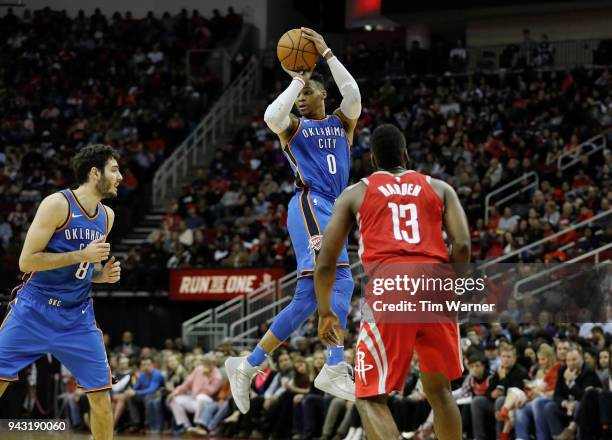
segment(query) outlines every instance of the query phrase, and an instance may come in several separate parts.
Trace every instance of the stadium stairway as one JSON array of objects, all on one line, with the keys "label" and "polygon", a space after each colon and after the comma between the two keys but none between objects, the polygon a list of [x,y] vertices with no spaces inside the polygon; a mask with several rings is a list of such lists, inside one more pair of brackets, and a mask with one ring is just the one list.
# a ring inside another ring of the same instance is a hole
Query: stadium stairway
[{"label": "stadium stairway", "polygon": [[147,212],[135,228],[121,239],[119,243],[113,245],[113,254],[121,259],[125,259],[130,248],[133,247],[137,247],[145,243],[150,233],[159,228],[161,220],[165,213],[164,209],[156,209],[154,208]]},{"label": "stadium stairway", "polygon": [[160,226],[162,218],[166,211],[167,204],[178,194],[183,185],[192,181],[198,168],[206,165],[211,159],[216,148],[229,141],[238,127],[244,126],[253,112],[253,108],[264,103],[260,87],[260,70],[256,60],[252,60],[241,71],[200,122],[182,143],[158,169],[153,180],[152,206],[137,225],[114,246],[115,254],[124,259],[130,248],[140,246],[145,243],[149,234]]}]

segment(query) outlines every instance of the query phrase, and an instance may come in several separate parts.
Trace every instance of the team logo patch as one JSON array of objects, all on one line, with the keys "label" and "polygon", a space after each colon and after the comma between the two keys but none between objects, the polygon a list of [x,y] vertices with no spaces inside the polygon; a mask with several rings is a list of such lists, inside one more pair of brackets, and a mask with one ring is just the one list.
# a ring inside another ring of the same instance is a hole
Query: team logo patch
[{"label": "team logo patch", "polygon": [[310,238],[310,247],[313,251],[317,252],[321,250],[322,235],[315,235]]},{"label": "team logo patch", "polygon": [[366,353],[359,348],[357,350],[354,370],[358,375],[359,379],[363,382],[364,385],[367,385],[366,375],[365,373],[370,370],[374,368],[373,365],[365,363],[365,359]]}]

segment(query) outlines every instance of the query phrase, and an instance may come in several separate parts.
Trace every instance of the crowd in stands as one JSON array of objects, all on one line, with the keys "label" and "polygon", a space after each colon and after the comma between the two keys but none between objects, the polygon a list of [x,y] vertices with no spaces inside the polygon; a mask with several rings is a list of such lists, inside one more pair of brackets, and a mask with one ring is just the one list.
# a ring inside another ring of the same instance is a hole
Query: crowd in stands
[{"label": "crowd in stands", "polygon": [[[608,148],[591,155],[579,155],[578,163],[565,169],[557,168],[557,159],[589,138],[602,133],[607,139],[612,123],[612,95],[608,92],[612,78],[609,71],[576,69],[570,72],[528,72],[512,75],[477,75],[467,78],[406,79],[399,81],[369,81],[362,84],[363,112],[356,130],[352,154],[351,182],[372,172],[368,144],[369,136],[377,124],[388,122],[398,125],[405,132],[413,169],[446,181],[456,189],[467,213],[471,228],[473,261],[483,261],[508,254],[524,245],[547,237],[610,209],[612,201],[612,155]],[[232,141],[217,151],[208,169],[199,169],[197,177],[174,203],[140,255],[135,250],[131,255],[134,266],[149,267],[156,263],[161,267],[242,267],[281,266],[292,272],[295,263],[285,226],[287,204],[294,191],[292,175],[275,135],[267,129],[260,114],[256,114],[247,126],[237,132]],[[609,216],[571,231],[508,260],[533,262],[564,261],[612,241]],[[539,186],[531,191],[524,187],[532,181],[525,178],[509,190],[526,189],[509,203],[491,207],[485,224],[485,197],[489,192],[533,171],[539,176]],[[338,103],[331,97],[327,102],[329,112]],[[285,83],[278,83],[270,98],[277,95]],[[153,280],[150,285],[163,287],[165,280]],[[165,276],[160,269],[157,276]]]},{"label": "crowd in stands", "polygon": [[[139,347],[130,331],[123,332],[121,343],[114,347],[106,334],[107,355],[115,378],[112,395],[115,429],[119,432],[146,432],[248,438],[297,439],[337,439],[360,440],[363,435],[359,415],[352,403],[324,394],[313,386],[313,380],[325,361],[325,352],[316,335],[316,323],[313,317],[297,330],[262,367],[251,386],[251,411],[245,415],[240,414],[232,400],[224,366],[226,356],[241,354],[228,342],[215,347],[185,349],[181,340],[166,340],[162,348]],[[465,369],[463,377],[453,383],[453,394],[461,411],[465,438],[478,440],[507,439],[575,439],[577,432],[583,440],[605,440],[611,434],[612,422],[612,307],[606,323],[554,324],[462,325],[461,340]],[[9,388],[0,408],[1,417],[66,417],[76,431],[87,430],[90,422],[88,402],[68,371],[50,356],[41,359],[20,374],[21,380]],[[433,415],[425,398],[419,376],[418,360],[415,355],[403,390],[389,394],[388,405],[404,438],[433,439]],[[345,360],[352,365],[355,357],[354,346],[360,318],[359,301],[355,299],[349,316]]]},{"label": "crowd in stands", "polygon": [[210,71],[204,62],[191,64],[191,77],[186,77],[185,56],[187,49],[212,49],[220,40],[233,38],[240,28],[243,19],[230,7],[225,17],[216,9],[212,17],[204,17],[195,10],[190,14],[185,10],[175,16],[165,13],[160,18],[150,11],[144,19],[135,19],[130,12],[116,12],[109,18],[97,10],[89,17],[80,11],[76,17],[69,17],[65,11],[54,11],[48,8],[32,12],[26,8],[19,17],[9,8],[7,14],[0,19],[0,128],[0,286],[4,289],[16,284],[17,258],[23,238],[38,202],[48,194],[64,188],[73,181],[69,160],[79,148],[92,143],[109,143],[120,152],[124,180],[117,203],[119,207],[115,233],[133,228],[132,213],[148,208],[142,196],[155,170],[199,121],[219,94],[221,81],[216,72]]},{"label": "crowd in stands", "polygon": [[[21,244],[37,203],[43,196],[69,184],[69,159],[79,147],[92,142],[109,142],[119,150],[124,181],[116,213],[136,211],[120,208],[137,202],[156,167],[177,146],[217,96],[219,79],[204,67],[197,78],[185,78],[184,50],[212,47],[219,39],[232,36],[240,27],[240,19],[233,11],[207,19],[195,12],[134,20],[128,12],[106,17],[99,13],[74,17],[47,9],[19,17],[7,13],[0,25],[0,86],[0,280],[13,284]],[[362,45],[341,55],[349,71],[368,74],[368,66],[380,65],[395,78],[360,82],[364,108],[353,141],[351,178],[353,182],[371,172],[368,138],[379,123],[394,123],[405,133],[413,168],[454,185],[465,208],[471,226],[473,261],[484,261],[511,253],[516,249],[610,210],[612,155],[608,149],[579,157],[578,164],[558,170],[557,159],[594,135],[607,134],[612,125],[611,71],[579,68],[568,71],[525,70],[521,72],[421,78],[423,50],[414,45],[406,58],[402,48],[391,49],[390,64],[374,62],[382,53]],[[223,366],[224,358],[236,352],[232,345],[187,349],[178,341],[167,340],[163,348],[137,347],[129,331],[114,350],[106,337],[109,359],[117,382],[112,389],[116,429],[204,433],[217,432],[229,436],[361,439],[360,417],[352,404],[321,394],[311,383],[325,359],[312,318],[277,352],[253,382],[251,413],[240,416],[232,401]],[[518,439],[573,438],[578,431],[584,440],[607,438],[610,434],[612,307],[601,324],[556,324],[539,316],[519,319],[508,305],[510,318],[502,324],[462,326],[462,344],[466,374],[453,388],[462,412],[466,437],[484,440],[513,435]],[[189,267],[284,267],[288,273],[296,267],[286,228],[287,204],[294,190],[292,173],[273,133],[265,127],[261,108],[187,185],[142,248],[132,248],[123,262],[122,287],[135,290],[165,290],[169,269]],[[1,417],[48,416],[53,413],[55,390],[60,388],[60,406],[76,428],[89,424],[87,401],[69,373],[46,355],[9,388],[0,409]],[[513,262],[566,261],[612,241],[612,225],[609,219],[579,228],[512,258]],[[431,438],[433,424],[419,379],[416,359],[403,391],[391,395],[388,401],[400,430],[422,439]],[[485,194],[532,171],[539,175],[539,187],[489,211],[485,222]],[[353,364],[360,302],[354,301],[346,344],[346,361]],[[334,84],[329,84],[328,112],[339,106]],[[462,62],[464,52],[456,49],[450,59],[446,50],[443,63]],[[270,101],[287,85],[283,80],[268,90]]]}]

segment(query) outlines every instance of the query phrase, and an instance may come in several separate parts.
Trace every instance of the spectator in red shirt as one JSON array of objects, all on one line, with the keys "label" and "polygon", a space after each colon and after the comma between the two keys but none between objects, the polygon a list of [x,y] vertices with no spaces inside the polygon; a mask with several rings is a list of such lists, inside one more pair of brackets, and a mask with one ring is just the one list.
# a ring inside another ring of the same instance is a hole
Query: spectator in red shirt
[{"label": "spectator in red shirt", "polygon": [[487,224],[487,230],[490,231],[495,231],[500,220],[501,216],[495,206],[491,206],[489,209],[489,218]]},{"label": "spectator in red shirt", "polygon": [[580,213],[576,219],[576,222],[581,222],[588,219],[593,217],[594,215],[592,210],[587,207],[588,206],[583,205],[580,209]]},{"label": "spectator in red shirt", "polygon": [[574,177],[572,185],[573,188],[576,189],[587,187],[591,184],[591,180],[589,176],[585,174],[585,173],[584,169],[579,169],[577,175]]},{"label": "spectator in red shirt", "polygon": [[171,206],[169,212],[165,214],[161,221],[162,223],[167,222],[168,226],[171,231],[177,231],[178,225],[182,222],[182,218],[179,214],[179,204],[175,201]]},{"label": "spectator in red shirt", "polygon": [[576,241],[581,236],[575,229],[569,230],[570,225],[568,220],[565,219],[560,222],[560,226],[559,231],[560,232],[568,230],[568,231],[556,238],[555,242],[560,246]]},{"label": "spectator in red shirt", "polygon": [[134,191],[138,186],[138,181],[137,179],[132,172],[130,168],[124,168],[123,173],[122,171],[123,179],[122,186],[124,187],[130,192]]}]

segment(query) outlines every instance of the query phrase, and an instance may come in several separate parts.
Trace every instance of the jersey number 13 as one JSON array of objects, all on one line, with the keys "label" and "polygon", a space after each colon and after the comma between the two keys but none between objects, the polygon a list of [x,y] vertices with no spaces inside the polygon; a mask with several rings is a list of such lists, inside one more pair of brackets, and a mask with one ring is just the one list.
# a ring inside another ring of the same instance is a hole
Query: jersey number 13
[{"label": "jersey number 13", "polygon": [[420,237],[418,221],[418,214],[416,205],[412,203],[410,204],[404,204],[388,203],[388,206],[391,210],[392,214],[392,218],[394,238],[400,241],[404,241],[410,244],[416,244],[421,241]]}]

